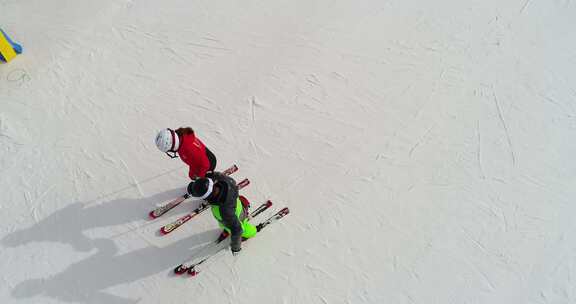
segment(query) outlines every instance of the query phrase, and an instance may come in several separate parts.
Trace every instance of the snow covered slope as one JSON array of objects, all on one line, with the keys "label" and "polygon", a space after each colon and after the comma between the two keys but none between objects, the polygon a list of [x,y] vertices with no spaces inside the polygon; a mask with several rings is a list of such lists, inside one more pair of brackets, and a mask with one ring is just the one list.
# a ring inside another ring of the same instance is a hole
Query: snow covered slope
[{"label": "snow covered slope", "polygon": [[[573,160],[576,153],[576,1],[485,0],[414,1],[292,0],[263,1],[143,0],[0,0],[0,27],[24,47],[24,53],[0,69],[0,303],[111,303],[355,303],[576,303],[576,220],[576,164]],[[241,167],[235,178],[249,177],[252,183],[243,193],[256,203],[269,199],[292,210],[290,215],[248,243],[238,258],[229,254],[206,267],[201,275],[191,280],[172,276],[171,269],[215,238],[219,232],[211,215],[203,214],[169,236],[158,236],[158,228],[192,209],[198,202],[188,202],[155,221],[147,220],[147,211],[181,193],[187,183],[186,168],[179,160],[171,160],[157,150],[152,140],[159,129],[190,126],[218,157],[220,170],[235,162]]]}]

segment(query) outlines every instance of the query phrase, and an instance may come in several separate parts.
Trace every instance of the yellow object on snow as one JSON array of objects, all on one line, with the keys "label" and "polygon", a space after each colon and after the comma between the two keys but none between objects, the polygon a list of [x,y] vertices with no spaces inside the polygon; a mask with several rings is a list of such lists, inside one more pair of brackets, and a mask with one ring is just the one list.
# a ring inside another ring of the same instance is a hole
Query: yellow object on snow
[{"label": "yellow object on snow", "polygon": [[8,62],[12,60],[17,55],[12,45],[2,31],[0,31],[0,54],[6,62]]}]

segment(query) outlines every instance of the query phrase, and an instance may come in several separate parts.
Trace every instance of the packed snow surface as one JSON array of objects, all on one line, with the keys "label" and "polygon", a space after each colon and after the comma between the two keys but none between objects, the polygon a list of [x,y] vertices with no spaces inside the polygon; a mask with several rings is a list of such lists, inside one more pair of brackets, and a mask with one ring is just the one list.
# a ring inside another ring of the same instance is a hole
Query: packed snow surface
[{"label": "packed snow surface", "polygon": [[[576,81],[576,0],[428,0],[276,0],[272,1],[144,0],[0,0],[0,27],[24,48],[24,53],[0,69],[0,303],[82,303],[89,304],[162,303],[267,303],[522,304],[576,303]],[[163,155],[153,144],[157,130],[190,126],[218,158],[218,170],[237,163],[236,180],[248,177],[252,184],[242,191],[255,205],[271,198],[275,211],[287,205],[292,213],[247,243],[237,258],[226,252],[208,263],[196,278],[174,277],[171,270],[186,258],[199,253],[219,234],[216,220],[204,213],[167,236],[160,236],[157,229],[193,209],[199,202],[190,200],[153,222],[146,217],[150,209],[181,194],[188,182],[186,165]]]}]

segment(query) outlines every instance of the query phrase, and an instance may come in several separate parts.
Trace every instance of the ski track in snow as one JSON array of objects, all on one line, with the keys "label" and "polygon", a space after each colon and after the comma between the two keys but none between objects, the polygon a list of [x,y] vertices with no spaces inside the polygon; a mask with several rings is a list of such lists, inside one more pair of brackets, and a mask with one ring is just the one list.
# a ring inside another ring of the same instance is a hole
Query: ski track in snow
[{"label": "ski track in snow", "polygon": [[502,125],[505,134],[509,149],[509,151],[512,163],[514,166],[516,163],[516,158],[512,144],[510,133],[508,129],[507,125],[503,117],[501,107],[495,92],[493,92],[493,100],[497,109],[498,117]]}]

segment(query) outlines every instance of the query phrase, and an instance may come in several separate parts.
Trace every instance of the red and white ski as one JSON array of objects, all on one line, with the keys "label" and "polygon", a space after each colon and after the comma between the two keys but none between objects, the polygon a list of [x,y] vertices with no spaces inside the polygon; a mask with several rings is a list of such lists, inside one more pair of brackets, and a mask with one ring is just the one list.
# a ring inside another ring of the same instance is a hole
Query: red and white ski
[{"label": "red and white ski", "polygon": [[[194,217],[208,209],[211,206],[207,203],[202,203],[201,205],[191,212],[175,221],[164,226],[160,230],[161,234],[165,235],[173,231]],[[239,190],[247,186],[251,182],[247,179],[244,179],[237,185]]]},{"label": "red and white ski", "polygon": [[[187,272],[190,276],[195,276],[200,272],[196,268],[197,266],[202,264],[215,256],[220,252],[228,248],[227,246],[220,249],[214,253],[204,258],[197,262],[193,262],[195,258],[191,258],[187,261],[178,266],[174,269],[174,273],[178,275],[183,274]],[[285,216],[289,214],[289,209],[285,207],[270,217],[265,221],[261,223],[256,226],[259,232],[265,227],[279,220]],[[254,211],[251,215],[251,218],[259,214],[263,211],[269,208],[272,204],[269,200],[267,202]],[[217,240],[212,246],[217,246],[226,238],[222,238]]]},{"label": "red and white ski", "polygon": [[[189,194],[186,193],[167,203],[153,210],[149,213],[150,218],[154,219],[159,217],[180,204],[190,197]],[[226,175],[230,175],[234,173],[239,169],[236,165],[233,165],[224,171],[222,173]]]}]

